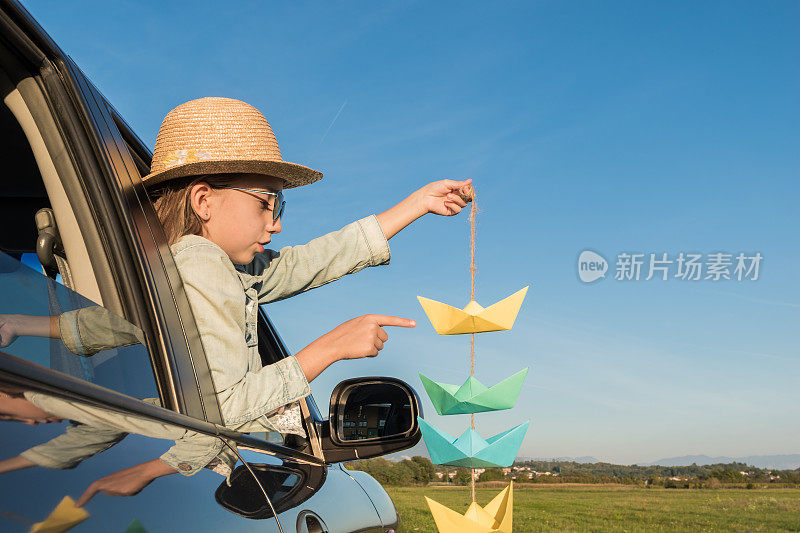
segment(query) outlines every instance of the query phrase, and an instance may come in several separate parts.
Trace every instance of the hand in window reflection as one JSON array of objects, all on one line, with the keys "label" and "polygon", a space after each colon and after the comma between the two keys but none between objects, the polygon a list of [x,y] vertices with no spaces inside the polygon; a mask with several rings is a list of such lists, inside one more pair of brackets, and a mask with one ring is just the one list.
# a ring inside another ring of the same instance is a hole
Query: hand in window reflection
[{"label": "hand in window reflection", "polygon": [[12,315],[0,315],[0,349],[8,346],[14,342],[18,336]]},{"label": "hand in window reflection", "polygon": [[[10,314],[0,314],[0,348],[10,345],[20,336],[40,337],[60,339],[71,352],[81,356],[91,356],[103,350],[142,343],[144,338],[140,328],[100,306],[90,306],[65,312],[60,315],[46,316]],[[66,324],[66,330],[62,330],[62,319]]]},{"label": "hand in window reflection", "polygon": [[0,348],[6,347],[13,343],[19,336],[57,337],[57,327],[58,329],[57,317],[45,316],[36,316],[5,314],[0,314]]},{"label": "hand in window reflection", "polygon": [[83,494],[76,502],[76,506],[81,507],[88,502],[99,492],[112,496],[132,496],[137,494],[154,480],[160,477],[178,472],[158,458],[114,473],[99,479],[91,484]]},{"label": "hand in window reflection", "polygon": [[20,390],[14,387],[2,387],[0,390],[0,420],[15,421],[34,426],[43,423],[58,423],[62,422],[62,418],[54,415],[38,407],[26,399]]},{"label": "hand in window reflection", "polygon": [[4,460],[0,460],[0,474],[11,472],[31,467],[37,465],[29,460],[21,456],[16,456]]}]

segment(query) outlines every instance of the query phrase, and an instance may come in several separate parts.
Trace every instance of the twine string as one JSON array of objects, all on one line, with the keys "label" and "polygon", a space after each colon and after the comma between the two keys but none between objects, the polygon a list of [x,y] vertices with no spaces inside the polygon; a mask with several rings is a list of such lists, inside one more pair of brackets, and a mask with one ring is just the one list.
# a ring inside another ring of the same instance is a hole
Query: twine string
[{"label": "twine string", "polygon": [[[476,273],[475,256],[476,234],[476,225],[477,205],[475,192],[473,188],[470,216],[470,265],[471,285],[470,300],[475,301],[475,277]],[[475,361],[474,354],[474,346],[475,334],[471,333],[470,364],[471,376],[474,376]]]},{"label": "twine string", "polygon": [[[475,301],[475,277],[476,273],[475,256],[476,232],[476,224],[477,206],[475,189],[473,185],[472,190],[472,199],[470,213],[470,266],[471,284],[470,301]],[[475,334],[472,332],[470,342],[470,368],[471,376],[474,376],[475,366],[475,358],[474,354],[475,342]],[[471,499],[473,503],[476,502],[475,475],[474,468],[472,468],[470,477],[471,483]],[[475,430],[474,413],[470,413],[470,418],[471,428]]]}]

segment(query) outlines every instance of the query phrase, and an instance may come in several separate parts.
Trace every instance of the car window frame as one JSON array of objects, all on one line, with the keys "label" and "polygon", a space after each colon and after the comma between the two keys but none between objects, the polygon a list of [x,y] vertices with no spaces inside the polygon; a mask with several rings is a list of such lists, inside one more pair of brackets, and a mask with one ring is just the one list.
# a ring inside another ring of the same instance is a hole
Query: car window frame
[{"label": "car window frame", "polygon": [[[96,152],[73,106],[74,99],[70,97],[62,83],[62,76],[47,56],[41,56],[37,66],[30,63],[11,37],[19,37],[26,45],[33,46],[27,34],[14,27],[6,12],[0,13],[0,27],[3,37],[4,61],[3,66],[8,72],[18,97],[17,103],[32,122],[32,127],[46,151],[47,164],[53,165],[58,177],[60,189],[66,203],[64,208],[70,212],[68,216],[78,220],[79,228],[77,238],[85,248],[79,253],[83,257],[91,257],[89,279],[94,279],[100,292],[97,299],[110,311],[124,316],[132,321],[130,312],[125,313],[120,301],[121,292],[118,287],[131,285],[130,278],[120,280],[111,267],[107,252],[115,247],[106,244],[115,228],[108,228],[114,224],[103,224],[104,211],[90,196],[105,198],[107,192],[100,187],[102,180],[80,178],[98,174],[94,159],[86,155]],[[147,351],[151,368],[146,379],[151,380],[164,404],[170,404],[162,373],[157,371],[161,358],[155,357],[152,348]],[[27,142],[33,142],[30,135],[26,130]],[[50,198],[45,200],[50,204],[54,201]],[[37,159],[40,169],[43,162]],[[98,277],[98,271],[106,275]]]}]

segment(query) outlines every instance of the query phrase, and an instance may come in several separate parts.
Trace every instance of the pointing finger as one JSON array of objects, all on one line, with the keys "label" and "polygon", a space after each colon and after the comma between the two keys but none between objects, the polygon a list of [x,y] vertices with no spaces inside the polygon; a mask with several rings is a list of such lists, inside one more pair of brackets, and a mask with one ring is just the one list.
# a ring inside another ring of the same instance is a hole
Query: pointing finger
[{"label": "pointing finger", "polygon": [[87,503],[99,491],[99,487],[95,481],[87,489],[80,498],[76,501],[75,505],[78,507],[81,507]]},{"label": "pointing finger", "polygon": [[410,319],[404,318],[388,315],[380,315],[376,314],[370,316],[377,322],[379,326],[391,326],[404,327],[411,328],[416,326],[416,321]]}]

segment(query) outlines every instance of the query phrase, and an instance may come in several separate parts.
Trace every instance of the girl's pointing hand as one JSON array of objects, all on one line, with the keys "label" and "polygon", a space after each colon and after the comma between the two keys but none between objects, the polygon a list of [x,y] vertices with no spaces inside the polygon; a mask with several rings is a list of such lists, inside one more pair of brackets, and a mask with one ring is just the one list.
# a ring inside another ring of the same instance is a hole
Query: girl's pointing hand
[{"label": "girl's pointing hand", "polygon": [[324,336],[336,350],[340,359],[352,359],[377,356],[379,351],[384,348],[384,344],[388,339],[388,335],[382,326],[416,327],[415,320],[386,315],[370,314],[358,317],[345,322]]},{"label": "girl's pointing hand", "polygon": [[388,334],[382,327],[387,326],[411,328],[416,327],[416,320],[387,315],[370,314],[354,318],[343,323],[324,335],[296,354],[297,359],[301,369],[309,382],[316,378],[325,368],[336,361],[346,359],[354,359],[377,356],[388,339]]}]

